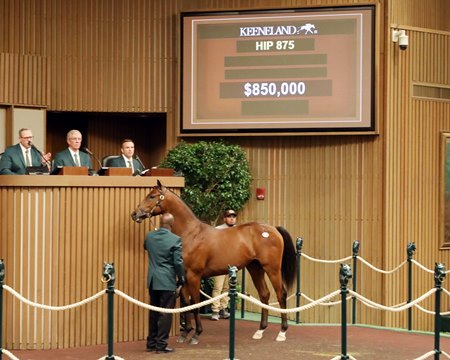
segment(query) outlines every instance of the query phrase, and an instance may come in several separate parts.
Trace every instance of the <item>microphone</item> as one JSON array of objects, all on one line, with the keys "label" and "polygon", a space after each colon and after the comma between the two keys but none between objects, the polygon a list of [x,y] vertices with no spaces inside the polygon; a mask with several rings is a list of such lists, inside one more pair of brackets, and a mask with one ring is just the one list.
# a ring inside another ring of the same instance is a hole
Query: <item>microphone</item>
[{"label": "microphone", "polygon": [[33,149],[38,152],[38,153],[41,157],[41,158],[45,163],[48,167],[51,167],[51,163],[45,159],[41,151],[29,140],[28,143],[29,146]]},{"label": "microphone", "polygon": [[139,175],[145,174],[145,173],[147,170],[141,160],[138,155],[136,155],[134,156],[137,161],[139,162],[143,169],[140,173],[139,171]]},{"label": "microphone", "polygon": [[102,165],[99,159],[95,156],[93,152],[92,152],[86,147],[85,146],[82,150],[88,154],[92,157],[97,161],[99,165],[99,169],[103,168],[102,167]]}]

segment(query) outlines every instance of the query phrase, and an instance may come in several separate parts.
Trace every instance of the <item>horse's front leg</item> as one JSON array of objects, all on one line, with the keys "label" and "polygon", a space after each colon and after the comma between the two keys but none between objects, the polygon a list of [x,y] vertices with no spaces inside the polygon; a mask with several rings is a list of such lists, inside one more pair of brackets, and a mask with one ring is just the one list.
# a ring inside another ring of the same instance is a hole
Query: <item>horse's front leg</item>
[{"label": "horse's front leg", "polygon": [[[196,276],[198,275],[192,273],[188,275],[188,281],[191,304],[192,305],[198,304],[200,301],[200,292],[201,276]],[[199,337],[203,330],[198,307],[192,311],[195,321],[195,332],[194,336],[190,339],[189,344],[199,344]]]},{"label": "horse's front leg", "polygon": [[[198,344],[199,342],[199,337],[203,330],[201,319],[199,313],[199,308],[197,308],[192,311],[195,321],[195,332],[194,336],[190,339],[190,344]],[[198,287],[196,287],[196,282],[193,286],[191,300],[191,304],[198,304],[200,301],[200,281],[198,281]]]},{"label": "horse's front leg", "polygon": [[[202,324],[199,313],[199,309],[198,308],[193,310],[194,320],[195,318],[195,323],[196,327],[194,336],[191,339],[189,343],[194,345],[199,343],[199,337],[203,330]],[[198,302],[199,301],[195,302],[198,303]]]},{"label": "horse's front leg", "polygon": [[[181,315],[180,316],[180,328],[181,332],[177,340],[177,342],[181,343],[185,342],[189,334],[193,329],[192,324],[192,316],[190,311],[179,314]],[[183,288],[180,294],[180,307],[184,307],[188,305],[188,302],[186,301],[188,294],[187,296],[187,291],[182,291],[184,290]]]}]

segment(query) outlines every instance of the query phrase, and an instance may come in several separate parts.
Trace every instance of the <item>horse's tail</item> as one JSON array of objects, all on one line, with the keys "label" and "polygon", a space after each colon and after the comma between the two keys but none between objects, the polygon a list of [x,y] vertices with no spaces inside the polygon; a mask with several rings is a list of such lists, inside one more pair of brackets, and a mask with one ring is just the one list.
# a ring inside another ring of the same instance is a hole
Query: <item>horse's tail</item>
[{"label": "horse's tail", "polygon": [[297,263],[296,252],[291,236],[287,230],[281,226],[277,226],[276,228],[282,236],[284,241],[284,249],[282,259],[282,278],[287,288],[291,287],[297,275]]}]

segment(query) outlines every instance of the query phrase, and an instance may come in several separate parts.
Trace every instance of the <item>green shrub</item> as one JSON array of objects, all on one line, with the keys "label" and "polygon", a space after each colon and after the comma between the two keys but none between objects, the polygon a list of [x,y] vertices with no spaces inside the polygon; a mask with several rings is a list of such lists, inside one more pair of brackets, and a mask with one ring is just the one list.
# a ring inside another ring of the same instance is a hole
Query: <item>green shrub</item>
[{"label": "green shrub", "polygon": [[174,148],[170,150],[160,166],[174,169],[185,177],[185,187],[182,193],[182,198],[190,207],[199,219],[214,226],[224,210],[230,208],[239,211],[249,199],[251,194],[250,186],[252,179],[245,151],[238,145],[227,144],[222,141],[201,141],[194,143],[189,143],[182,141]]}]

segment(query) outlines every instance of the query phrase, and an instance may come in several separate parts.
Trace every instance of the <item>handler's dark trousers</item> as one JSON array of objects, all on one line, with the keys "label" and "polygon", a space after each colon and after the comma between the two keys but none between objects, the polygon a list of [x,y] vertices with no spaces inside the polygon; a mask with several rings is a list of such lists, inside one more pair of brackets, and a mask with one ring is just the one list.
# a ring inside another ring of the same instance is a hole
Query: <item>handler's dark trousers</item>
[{"label": "handler's dark trousers", "polygon": [[[172,321],[172,314],[152,311],[150,311],[149,318],[149,335],[147,339],[147,348],[150,349],[162,350],[167,347]],[[149,291],[151,305],[163,308],[173,309],[175,306],[176,298],[175,291],[158,290],[154,290],[150,288]]]}]

